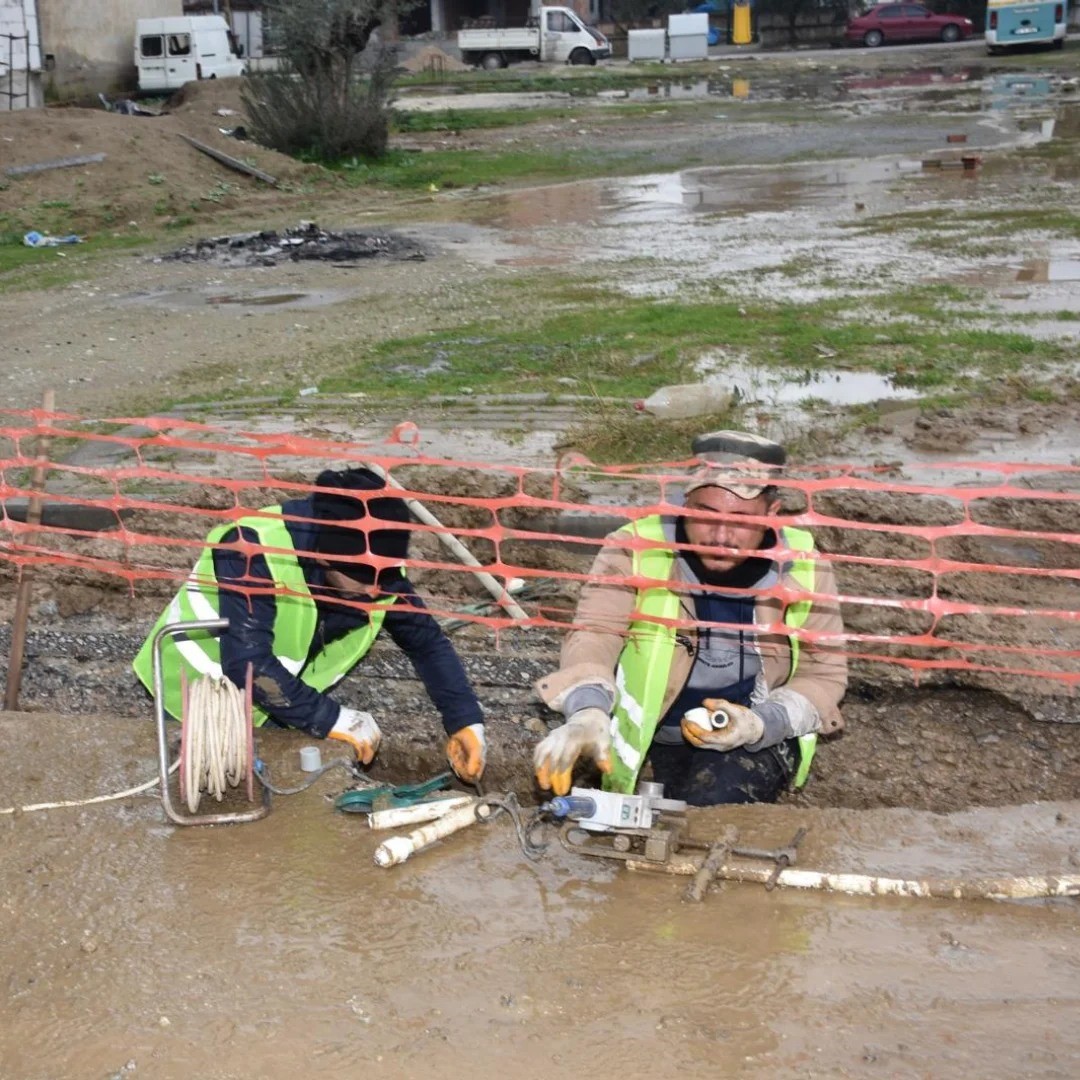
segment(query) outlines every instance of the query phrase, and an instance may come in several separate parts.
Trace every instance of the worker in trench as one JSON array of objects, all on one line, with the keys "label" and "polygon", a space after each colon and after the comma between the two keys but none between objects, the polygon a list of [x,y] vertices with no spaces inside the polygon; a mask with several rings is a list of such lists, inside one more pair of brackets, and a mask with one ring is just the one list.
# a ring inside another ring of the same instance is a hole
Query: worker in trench
[{"label": "worker in trench", "polygon": [[847,666],[841,643],[843,628],[832,567],[817,557],[810,532],[781,524],[777,483],[782,479],[787,454],[781,445],[750,433],[723,431],[697,437],[692,447],[698,463],[688,477],[681,512],[641,518],[608,535],[584,583],[571,630],[564,641],[559,669],[536,683],[541,699],[568,718],[535,747],[534,766],[539,787],[566,794],[578,760],[591,759],[601,769],[605,790],[632,794],[646,762],[667,796],[700,806],[775,801],[788,786],[801,787],[807,777],[819,733],[838,732],[843,723],[838,707],[846,688]]},{"label": "worker in trench", "polygon": [[479,780],[485,767],[486,744],[482,710],[458,655],[406,576],[410,515],[405,500],[387,495],[384,479],[366,467],[320,473],[314,493],[213,529],[193,572],[158,621],[133,663],[134,671],[152,694],[152,641],[157,630],[167,623],[223,617],[229,620],[228,630],[165,637],[162,647],[165,709],[173,718],[181,716],[181,676],[223,675],[242,689],[251,664],[256,726],[270,722],[349,744],[365,766],[373,760],[383,736],[373,714],[341,705],[326,693],[360,662],[382,630],[405,652],[439,712],[448,737],[445,753],[457,776],[469,784]]}]

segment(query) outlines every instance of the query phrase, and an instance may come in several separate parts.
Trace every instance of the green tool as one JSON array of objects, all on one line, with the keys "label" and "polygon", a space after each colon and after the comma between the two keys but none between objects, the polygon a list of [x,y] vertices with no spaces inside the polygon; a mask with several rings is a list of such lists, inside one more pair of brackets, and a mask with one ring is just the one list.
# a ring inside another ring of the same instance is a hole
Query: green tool
[{"label": "green tool", "polygon": [[335,799],[335,808],[349,813],[370,813],[381,810],[406,807],[440,798],[437,793],[448,788],[453,779],[453,773],[446,771],[427,781],[415,784],[357,789],[344,792]]}]

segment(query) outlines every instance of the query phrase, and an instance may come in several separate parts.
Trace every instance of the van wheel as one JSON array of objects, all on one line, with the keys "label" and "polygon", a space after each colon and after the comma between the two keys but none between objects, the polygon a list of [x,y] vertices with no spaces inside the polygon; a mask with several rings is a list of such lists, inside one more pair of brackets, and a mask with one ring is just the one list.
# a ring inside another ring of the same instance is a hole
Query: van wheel
[{"label": "van wheel", "polygon": [[481,67],[486,70],[492,71],[502,69],[505,65],[504,59],[500,53],[494,52],[488,52],[482,58],[481,63]]},{"label": "van wheel", "polygon": [[1064,43],[1064,38],[1058,38],[1053,40],[1053,48],[1057,50],[1063,49]]},{"label": "van wheel", "polygon": [[954,43],[959,39],[960,33],[959,29],[954,23],[944,26],[941,32],[941,40],[945,43]]},{"label": "van wheel", "polygon": [[882,31],[874,29],[867,32],[864,36],[864,44],[868,47],[874,48],[879,46],[884,42]]},{"label": "van wheel", "polygon": [[570,63],[576,65],[595,65],[595,57],[587,50],[583,48],[578,48],[573,51],[568,59]]}]

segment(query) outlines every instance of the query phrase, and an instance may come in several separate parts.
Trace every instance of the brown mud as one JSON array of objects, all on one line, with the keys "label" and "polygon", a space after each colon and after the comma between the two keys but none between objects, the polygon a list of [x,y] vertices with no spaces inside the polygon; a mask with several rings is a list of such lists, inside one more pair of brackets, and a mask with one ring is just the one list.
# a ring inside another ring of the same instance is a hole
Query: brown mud
[{"label": "brown mud", "polygon": [[[2,1075],[20,1080],[280,1076],[353,1077],[359,1066],[396,1079],[432,1073],[459,1078],[508,1071],[530,1079],[564,1073],[643,1077],[662,1067],[688,1076],[899,1077],[1069,1077],[1080,1057],[1075,1027],[1078,912],[1074,901],[1038,904],[863,898],[732,884],[696,905],[681,901],[685,880],[635,873],[552,846],[537,864],[523,859],[506,819],[468,830],[390,871],[375,868],[370,857],[381,837],[327,802],[341,787],[332,774],[301,795],[276,799],[269,818],[255,824],[204,829],[166,825],[158,801],[143,796],[97,806],[0,816],[5,1021],[0,1033]],[[798,826],[810,828],[799,855],[804,867],[900,876],[1076,873],[1080,806],[1073,801],[936,816],[905,809],[857,812],[756,806],[692,814],[693,833],[706,839],[733,823],[747,844],[784,844]],[[92,796],[154,776],[152,725],[113,718],[4,714],[0,737],[21,768],[1,786],[6,804]],[[261,748],[280,782],[295,782],[297,738],[283,732]]]}]

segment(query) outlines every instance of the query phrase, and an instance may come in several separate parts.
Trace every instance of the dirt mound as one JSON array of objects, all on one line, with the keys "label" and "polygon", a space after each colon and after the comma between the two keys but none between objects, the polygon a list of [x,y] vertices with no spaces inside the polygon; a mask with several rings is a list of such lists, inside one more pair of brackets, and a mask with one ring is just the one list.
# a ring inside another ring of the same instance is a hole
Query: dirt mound
[{"label": "dirt mound", "polygon": [[[98,109],[55,108],[0,113],[0,148],[4,167],[27,165],[74,156],[105,153],[104,161],[84,166],[55,169],[18,177],[0,176],[0,232],[20,234],[28,230],[94,233],[105,228],[129,232],[161,226],[183,227],[231,208],[261,214],[285,201],[287,193],[232,171],[184,142],[180,135],[188,135],[274,176],[285,187],[323,175],[323,171],[257,145],[225,136],[221,130],[245,122],[236,88],[224,85],[232,80],[219,80],[210,91],[186,92],[175,112],[157,117],[129,116]],[[218,108],[231,108],[235,115],[217,116]]]},{"label": "dirt mound", "polygon": [[402,68],[411,73],[427,72],[437,74],[448,72],[463,72],[469,70],[469,66],[434,46],[426,46],[401,64]]}]

